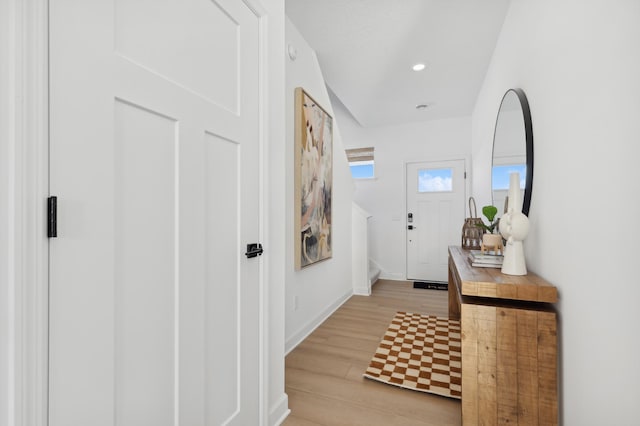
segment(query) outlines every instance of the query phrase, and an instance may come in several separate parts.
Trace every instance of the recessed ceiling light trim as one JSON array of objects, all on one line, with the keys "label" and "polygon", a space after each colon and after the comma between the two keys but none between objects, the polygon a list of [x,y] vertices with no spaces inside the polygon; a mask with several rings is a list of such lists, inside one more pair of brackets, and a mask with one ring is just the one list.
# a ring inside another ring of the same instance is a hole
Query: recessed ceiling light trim
[{"label": "recessed ceiling light trim", "polygon": [[425,69],[426,67],[427,66],[423,63],[417,63],[411,68],[415,71],[421,71]]}]

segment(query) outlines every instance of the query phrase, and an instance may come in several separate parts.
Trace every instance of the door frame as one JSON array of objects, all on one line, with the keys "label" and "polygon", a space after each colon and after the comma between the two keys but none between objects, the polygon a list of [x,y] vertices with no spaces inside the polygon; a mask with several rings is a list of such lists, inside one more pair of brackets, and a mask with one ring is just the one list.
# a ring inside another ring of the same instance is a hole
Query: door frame
[{"label": "door frame", "polygon": [[[433,159],[417,161],[416,160],[406,161],[403,164],[403,205],[404,215],[402,220],[404,237],[404,257],[403,262],[404,264],[403,279],[408,281],[408,240],[407,223],[408,207],[407,203],[408,199],[407,186],[407,169],[410,164],[434,162],[459,161],[463,161],[464,167],[464,178],[465,182],[464,187],[464,194],[465,200],[470,192],[470,174],[467,169],[467,164],[470,164],[470,159],[466,156],[458,156],[454,157],[434,158]],[[462,227],[462,222],[459,227]]]},{"label": "door frame", "polygon": [[0,72],[0,86],[10,94],[0,107],[3,122],[2,147],[1,166],[9,172],[0,180],[0,195],[7,204],[6,217],[1,217],[0,234],[6,235],[0,252],[6,252],[6,262],[2,269],[6,271],[0,279],[0,290],[4,297],[7,316],[0,323],[2,329],[0,347],[8,348],[6,360],[0,356],[0,377],[6,385],[0,392],[0,416],[0,421],[9,424],[43,426],[47,425],[48,397],[47,389],[48,371],[48,242],[46,236],[46,201],[48,190],[48,0],[9,0],[3,3],[0,23],[6,42],[0,49],[1,62],[9,65]]},{"label": "door frame", "polygon": [[[48,426],[48,353],[49,243],[46,230],[46,209],[49,192],[49,47],[49,0],[7,0],[0,5],[0,89],[10,95],[0,101],[0,172],[0,198],[8,207],[0,213],[0,281],[0,348],[8,349],[0,354],[0,382],[5,384],[0,390],[0,424]],[[277,110],[273,112],[268,101],[274,95],[270,89],[284,87],[274,76],[284,69],[272,57],[275,48],[280,49],[278,28],[269,25],[269,12],[261,0],[242,0],[258,17],[260,29],[259,65],[263,71],[260,77],[260,104],[259,123],[261,143],[260,157],[263,193],[269,188],[269,145],[281,138],[273,138],[274,133],[285,132],[274,123],[284,114]],[[269,406],[270,381],[280,379],[271,375],[271,356],[281,354],[284,360],[284,350],[276,351],[268,345],[270,318],[279,319],[281,315],[269,308],[270,288],[268,264],[273,262],[268,253],[260,268],[260,328],[259,333],[260,367],[260,424],[270,423],[269,414],[284,418],[288,414],[286,394],[279,395],[275,407]],[[259,204],[261,210],[260,237],[266,247],[270,247],[268,200],[262,195]],[[276,98],[283,107],[283,100],[278,93]],[[285,23],[275,18],[274,24]]]}]

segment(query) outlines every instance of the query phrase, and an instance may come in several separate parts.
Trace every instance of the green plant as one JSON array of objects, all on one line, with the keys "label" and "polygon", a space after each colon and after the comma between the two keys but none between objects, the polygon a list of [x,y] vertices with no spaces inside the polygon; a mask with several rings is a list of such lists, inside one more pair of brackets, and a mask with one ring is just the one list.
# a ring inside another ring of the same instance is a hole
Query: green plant
[{"label": "green plant", "polygon": [[498,224],[496,217],[498,210],[495,206],[491,205],[487,205],[482,208],[482,212],[489,222],[489,226],[484,223],[477,224],[477,226],[482,228],[489,232],[489,233],[493,233],[495,229]]}]

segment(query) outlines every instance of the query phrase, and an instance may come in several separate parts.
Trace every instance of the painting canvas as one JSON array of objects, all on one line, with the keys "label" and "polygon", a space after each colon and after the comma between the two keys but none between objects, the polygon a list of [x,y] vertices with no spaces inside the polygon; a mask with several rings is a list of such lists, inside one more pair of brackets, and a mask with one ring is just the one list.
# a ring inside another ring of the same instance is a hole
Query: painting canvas
[{"label": "painting canvas", "polygon": [[332,193],[332,148],[333,142],[332,117],[301,88],[295,88],[295,213],[295,261],[296,269],[304,268],[317,262],[331,258],[332,252],[331,219]]}]

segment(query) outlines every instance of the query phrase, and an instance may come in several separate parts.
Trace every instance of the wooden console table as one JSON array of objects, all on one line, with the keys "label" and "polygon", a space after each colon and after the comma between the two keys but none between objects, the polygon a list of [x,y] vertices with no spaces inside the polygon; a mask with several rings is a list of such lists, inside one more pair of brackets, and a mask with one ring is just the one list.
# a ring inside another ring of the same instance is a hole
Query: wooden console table
[{"label": "wooden console table", "polygon": [[468,257],[468,250],[453,245],[449,249],[449,318],[461,320],[462,352],[462,425],[499,425],[503,424],[526,425],[558,425],[557,358],[557,323],[556,314],[552,304],[557,302],[557,288],[536,275],[514,276],[502,274],[499,269],[472,267]]}]

